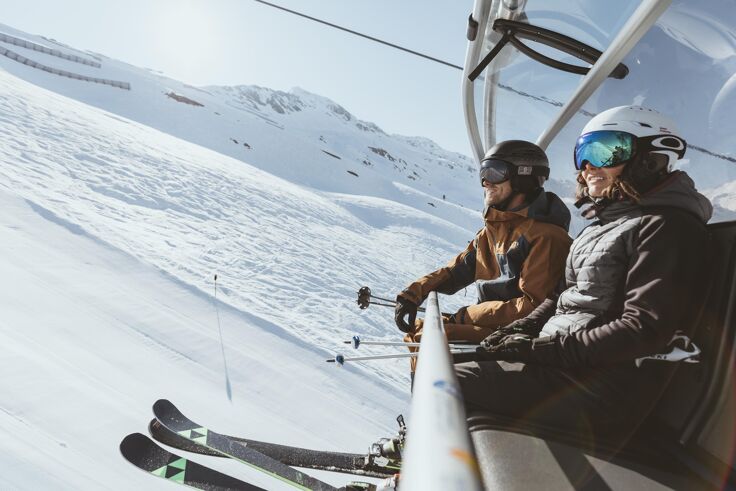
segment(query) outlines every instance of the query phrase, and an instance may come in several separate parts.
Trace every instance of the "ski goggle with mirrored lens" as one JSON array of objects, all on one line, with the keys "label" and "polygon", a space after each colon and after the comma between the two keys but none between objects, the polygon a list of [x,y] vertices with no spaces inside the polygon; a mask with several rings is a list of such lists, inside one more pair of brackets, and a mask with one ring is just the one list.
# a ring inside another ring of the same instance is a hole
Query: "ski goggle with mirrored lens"
[{"label": "ski goggle with mirrored lens", "polygon": [[481,162],[480,174],[481,186],[485,180],[492,184],[499,184],[509,180],[512,176],[512,164],[502,160],[496,159],[488,159]]},{"label": "ski goggle with mirrored lens", "polygon": [[614,167],[625,164],[632,160],[636,152],[637,139],[635,135],[626,132],[609,130],[591,132],[580,136],[577,141],[574,152],[574,162],[577,170],[582,170],[586,163],[598,168],[609,167]]}]

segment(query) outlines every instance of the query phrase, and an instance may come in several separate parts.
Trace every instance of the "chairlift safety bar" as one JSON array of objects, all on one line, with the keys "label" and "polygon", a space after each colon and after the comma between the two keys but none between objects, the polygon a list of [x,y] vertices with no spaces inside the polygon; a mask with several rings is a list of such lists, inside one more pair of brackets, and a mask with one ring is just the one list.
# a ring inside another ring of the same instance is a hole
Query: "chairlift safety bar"
[{"label": "chairlift safety bar", "polygon": [[431,292],[427,302],[427,311],[424,321],[411,404],[411,421],[408,430],[401,471],[401,491],[482,491],[481,478],[467,426],[464,404],[455,372],[440,313],[437,292]]}]

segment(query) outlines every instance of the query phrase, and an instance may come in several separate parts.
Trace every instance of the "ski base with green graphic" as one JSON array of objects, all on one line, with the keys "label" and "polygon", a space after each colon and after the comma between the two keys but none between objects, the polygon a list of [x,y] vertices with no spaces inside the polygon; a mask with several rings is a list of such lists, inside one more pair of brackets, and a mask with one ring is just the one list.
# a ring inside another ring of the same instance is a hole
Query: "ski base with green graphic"
[{"label": "ski base with green graphic", "polygon": [[[390,478],[399,472],[400,464],[378,457],[373,455],[316,450],[255,440],[239,437],[225,435],[231,440],[254,449],[285,464],[296,467],[319,470],[377,478]],[[212,456],[225,457],[222,453],[210,450],[206,447],[187,439],[168,429],[154,418],[149,424],[148,430],[151,437],[158,442],[185,451]]]},{"label": "ski base with green graphic", "polygon": [[138,433],[134,433],[125,437],[120,444],[120,451],[124,458],[137,467],[153,475],[167,480],[171,482],[202,490],[213,491],[240,490],[247,491],[265,491],[265,489],[240,480],[172,453],[162,448],[145,435]]},{"label": "ski base with green graphic", "polygon": [[236,441],[225,435],[220,434],[190,420],[179,411],[174,404],[167,400],[161,399],[154,404],[153,411],[156,418],[164,427],[196,444],[200,445],[250,466],[299,489],[319,491],[337,491],[337,488],[315,478],[266,455],[245,444]]}]

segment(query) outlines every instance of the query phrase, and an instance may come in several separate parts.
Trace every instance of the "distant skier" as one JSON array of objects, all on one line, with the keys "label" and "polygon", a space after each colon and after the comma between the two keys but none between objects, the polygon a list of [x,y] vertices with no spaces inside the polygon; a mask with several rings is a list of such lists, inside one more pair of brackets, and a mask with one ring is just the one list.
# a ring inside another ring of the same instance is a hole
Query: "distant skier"
[{"label": "distant skier", "polygon": [[[486,154],[481,164],[480,181],[485,193],[484,226],[465,250],[445,267],[431,273],[412,283],[398,295],[395,318],[398,328],[406,333],[405,342],[419,342],[422,332],[422,320],[416,320],[417,309],[432,291],[450,295],[475,282],[478,292],[478,303],[462,308],[445,320],[445,327],[449,340],[464,340],[478,343],[498,328],[527,315],[551,293],[561,278],[564,268],[564,263],[571,241],[567,233],[570,221],[570,213],[564,203],[553,193],[544,191],[543,184],[549,174],[549,164],[545,152],[533,143],[517,140],[511,140],[496,144]],[[412,358],[411,370],[412,376],[417,362]]]},{"label": "distant skier", "polygon": [[557,296],[552,296],[529,315],[499,330],[482,342],[484,359],[497,360],[455,365],[468,411],[482,410],[519,419],[528,424],[541,424],[558,428],[574,428],[595,434],[602,430],[622,436],[635,429],[656,403],[678,364],[640,359],[672,350],[672,344],[684,338],[674,333],[693,329],[692,313],[706,281],[707,224],[713,209],[708,199],[696,191],[692,179],[684,172],[671,170],[674,163],[685,155],[686,143],[675,130],[673,122],[653,110],[625,105],[602,112],[587,124],[575,147],[574,156],[578,177],[578,205],[591,205],[583,214],[592,221],[573,242],[567,261],[564,290]]}]

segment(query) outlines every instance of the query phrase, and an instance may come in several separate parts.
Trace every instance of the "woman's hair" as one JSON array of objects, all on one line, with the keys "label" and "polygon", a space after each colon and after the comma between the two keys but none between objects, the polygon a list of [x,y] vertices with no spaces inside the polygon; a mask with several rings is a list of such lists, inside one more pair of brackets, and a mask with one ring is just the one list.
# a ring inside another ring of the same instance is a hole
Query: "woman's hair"
[{"label": "woman's hair", "polygon": [[[603,192],[602,198],[606,198],[612,201],[628,200],[638,204],[641,197],[640,193],[635,187],[632,181],[631,176],[630,165],[626,165],[620,175],[616,177],[613,183],[606,188]],[[576,178],[577,186],[575,198],[579,200],[589,196],[587,185],[582,175],[582,171],[578,171]]]}]

